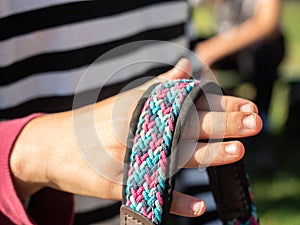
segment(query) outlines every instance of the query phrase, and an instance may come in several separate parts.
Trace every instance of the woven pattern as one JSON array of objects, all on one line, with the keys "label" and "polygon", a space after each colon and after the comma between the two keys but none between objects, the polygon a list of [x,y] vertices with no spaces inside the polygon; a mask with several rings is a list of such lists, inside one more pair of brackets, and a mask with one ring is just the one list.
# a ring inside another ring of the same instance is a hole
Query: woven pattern
[{"label": "woven pattern", "polygon": [[165,185],[167,177],[169,162],[168,158],[171,153],[171,145],[174,131],[181,107],[184,101],[193,88],[200,83],[195,80],[176,80],[158,84],[152,91],[149,97],[146,101],[140,115],[130,157],[130,162],[126,190],[126,205],[147,218],[154,224],[160,224],[162,220],[162,215],[164,200]]}]

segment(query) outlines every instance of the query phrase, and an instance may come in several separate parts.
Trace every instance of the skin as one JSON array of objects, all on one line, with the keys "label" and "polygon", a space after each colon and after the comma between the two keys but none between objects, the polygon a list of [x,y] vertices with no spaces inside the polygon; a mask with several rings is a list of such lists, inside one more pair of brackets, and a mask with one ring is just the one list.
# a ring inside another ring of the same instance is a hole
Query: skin
[{"label": "skin", "polygon": [[195,50],[197,54],[207,65],[211,65],[218,60],[237,51],[265,38],[270,38],[278,32],[278,26],[280,18],[280,0],[257,0],[257,3],[254,12],[253,16],[249,19],[242,23],[238,26],[223,33],[214,36],[205,41],[198,43]]},{"label": "skin", "polygon": [[[107,199],[121,200],[123,169],[123,160],[125,153],[125,142],[128,132],[132,112],[139,98],[151,83],[166,79],[188,78],[192,68],[187,60],[182,59],[175,68],[153,80],[137,88],[107,99],[96,104],[87,106],[76,110],[42,116],[32,120],[22,131],[15,144],[10,159],[10,165],[16,189],[21,199],[24,199],[45,187],[50,187],[72,193]],[[184,148],[190,150],[191,154],[188,159],[180,155],[179,163],[180,167],[196,168],[208,164],[207,158],[211,158],[209,165],[219,165],[231,163],[237,161],[243,157],[245,149],[242,143],[236,140],[225,142],[221,141],[217,144],[197,142],[196,147],[190,148],[190,140],[194,138],[201,140],[209,137],[211,132],[212,118],[223,118],[225,132],[215,133],[213,138],[237,138],[255,135],[261,130],[262,122],[256,106],[250,101],[236,97],[208,95],[206,99],[202,98],[198,99],[196,104],[197,112],[193,114],[185,127],[180,150]],[[199,216],[205,212],[205,203],[200,199],[180,193],[175,191],[170,213],[191,217]],[[84,151],[90,153],[92,157],[106,160],[100,160],[96,168],[92,168],[84,159],[78,144],[79,134],[83,134]],[[95,127],[99,140],[95,141],[89,137],[90,127]],[[192,129],[202,130],[196,138],[194,133],[188,131]],[[87,116],[92,113],[94,117],[94,123],[90,123]],[[109,171],[109,178],[101,175],[100,171]],[[79,120],[81,124],[74,125],[74,116]],[[117,103],[122,106],[122,110],[114,109]],[[201,123],[192,122],[196,117]],[[209,102],[214,102],[213,107],[209,107]],[[115,111],[119,112],[114,116]],[[113,121],[122,121],[117,123]]]}]

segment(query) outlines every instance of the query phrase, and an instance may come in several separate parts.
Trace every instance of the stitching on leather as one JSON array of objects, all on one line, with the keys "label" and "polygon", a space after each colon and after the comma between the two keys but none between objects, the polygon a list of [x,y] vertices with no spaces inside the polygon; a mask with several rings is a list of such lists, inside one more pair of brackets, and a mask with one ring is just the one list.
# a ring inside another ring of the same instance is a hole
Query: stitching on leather
[{"label": "stitching on leather", "polygon": [[136,221],[136,223],[141,225],[145,225],[146,224],[142,222],[137,219],[136,219],[130,215],[126,213],[124,214],[125,218],[125,225],[129,224],[128,223],[128,218],[129,216],[132,220]]},{"label": "stitching on leather", "polygon": [[235,177],[239,184],[239,192],[240,202],[242,202],[243,206],[242,206],[243,208],[239,210],[242,211],[249,209],[247,202],[247,196],[245,196],[245,195],[242,183],[241,184],[241,179],[239,174],[238,171],[237,167],[234,167]]}]

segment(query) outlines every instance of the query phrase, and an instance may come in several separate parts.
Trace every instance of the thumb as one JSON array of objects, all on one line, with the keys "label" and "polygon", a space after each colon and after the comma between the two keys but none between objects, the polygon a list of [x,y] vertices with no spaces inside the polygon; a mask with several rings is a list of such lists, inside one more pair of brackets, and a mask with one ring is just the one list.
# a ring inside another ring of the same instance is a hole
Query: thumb
[{"label": "thumb", "polygon": [[188,59],[184,58],[181,58],[173,68],[167,72],[159,76],[159,78],[164,79],[170,80],[181,79],[190,79],[192,76],[192,67]]},{"label": "thumb", "polygon": [[192,67],[190,63],[187,58],[181,58],[177,63],[172,69],[164,73],[153,79],[138,87],[138,90],[140,90],[144,91],[153,84],[155,83],[162,82],[167,80],[186,79],[190,79],[192,76]]}]

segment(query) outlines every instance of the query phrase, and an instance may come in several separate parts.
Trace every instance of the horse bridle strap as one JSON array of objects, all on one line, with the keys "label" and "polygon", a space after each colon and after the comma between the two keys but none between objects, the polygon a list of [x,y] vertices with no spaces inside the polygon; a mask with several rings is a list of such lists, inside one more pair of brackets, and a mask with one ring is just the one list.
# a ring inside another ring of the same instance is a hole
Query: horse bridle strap
[{"label": "horse bridle strap", "polygon": [[[164,82],[151,86],[145,93],[139,102],[134,112],[130,127],[127,143],[127,149],[124,161],[124,180],[121,212],[120,213],[121,225],[158,225],[165,224],[172,200],[172,194],[175,183],[175,176],[178,166],[177,158],[178,143],[181,135],[182,129],[191,108],[196,100],[204,91],[215,92],[210,90],[216,89],[217,85],[213,83],[205,83],[197,80],[183,79]],[[247,219],[251,216],[251,203],[247,187],[247,182],[241,181],[234,171],[233,187],[239,186],[239,191],[238,196],[231,199],[237,203],[231,202],[229,210],[225,202],[222,193],[224,187],[218,188],[225,182],[218,169],[209,171],[212,188],[214,195],[217,199],[218,209],[221,214],[222,219],[227,220],[238,218]]]}]

